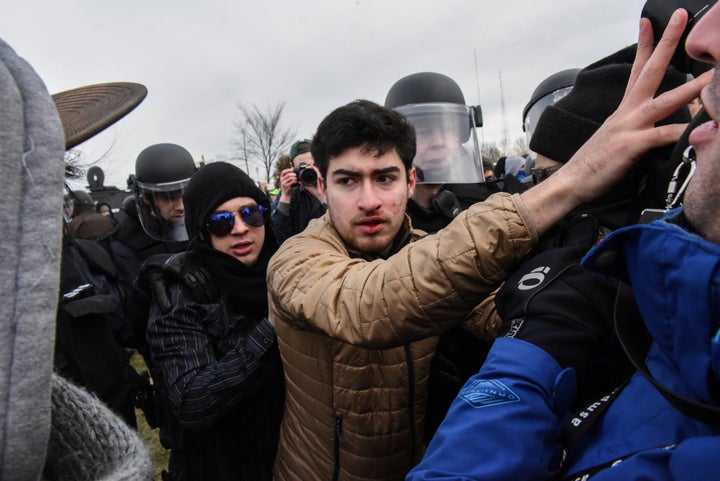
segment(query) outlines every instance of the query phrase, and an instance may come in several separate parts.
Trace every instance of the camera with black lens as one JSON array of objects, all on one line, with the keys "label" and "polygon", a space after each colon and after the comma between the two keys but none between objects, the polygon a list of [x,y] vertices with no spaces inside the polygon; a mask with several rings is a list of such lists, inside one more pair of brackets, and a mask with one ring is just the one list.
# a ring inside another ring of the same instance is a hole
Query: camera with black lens
[{"label": "camera with black lens", "polygon": [[313,186],[317,185],[318,175],[316,171],[308,164],[302,161],[293,171],[296,175],[299,182],[306,186]]},{"label": "camera with black lens", "polygon": [[711,64],[698,61],[689,57],[685,49],[685,42],[690,31],[705,13],[715,4],[718,0],[647,0],[643,8],[641,16],[649,19],[652,25],[655,45],[657,45],[673,12],[678,8],[683,8],[688,12],[689,18],[687,26],[672,58],[671,63],[674,67],[682,72],[689,73],[696,77],[713,68]]}]

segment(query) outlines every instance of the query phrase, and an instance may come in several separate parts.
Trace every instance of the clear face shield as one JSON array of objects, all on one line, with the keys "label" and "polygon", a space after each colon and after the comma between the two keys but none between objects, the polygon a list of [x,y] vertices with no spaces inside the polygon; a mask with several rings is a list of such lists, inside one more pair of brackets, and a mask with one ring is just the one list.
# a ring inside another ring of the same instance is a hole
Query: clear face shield
[{"label": "clear face shield", "polygon": [[565,87],[555,90],[540,98],[528,111],[524,119],[524,129],[528,144],[529,145],[532,135],[537,126],[541,115],[545,109],[547,107],[554,104],[568,94],[572,90],[572,86]]},{"label": "clear face shield", "polygon": [[475,127],[474,110],[467,105],[447,103],[408,104],[394,109],[405,115],[416,131],[417,141],[417,151],[413,162],[418,174],[418,184],[478,183],[484,181],[482,162]]},{"label": "clear face shield", "polygon": [[185,179],[180,181],[157,184],[145,183],[135,180],[135,200],[140,221],[145,232],[153,238],[162,241],[187,241],[188,237],[185,225],[185,216],[182,195],[190,179]]},{"label": "clear face shield", "polygon": [[73,218],[74,208],[75,203],[71,193],[66,192],[63,199],[63,216],[65,223],[69,223]]}]

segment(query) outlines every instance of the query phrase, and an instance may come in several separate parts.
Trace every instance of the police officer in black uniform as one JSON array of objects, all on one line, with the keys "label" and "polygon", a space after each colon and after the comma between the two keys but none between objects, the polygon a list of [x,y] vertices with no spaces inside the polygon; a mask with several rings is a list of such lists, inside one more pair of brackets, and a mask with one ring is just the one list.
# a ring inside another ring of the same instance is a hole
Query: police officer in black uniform
[{"label": "police officer in black uniform", "polygon": [[118,335],[124,344],[137,349],[144,354],[144,331],[147,311],[145,303],[134,298],[138,293],[134,292],[133,285],[143,263],[151,257],[159,254],[166,255],[184,251],[187,247],[187,236],[184,223],[184,209],[182,203],[182,193],[190,178],[197,169],[191,154],[182,146],[170,143],[162,143],[147,147],[136,158],[135,175],[131,175],[128,182],[133,191],[134,199],[123,204],[125,214],[114,234],[104,240],[105,245],[117,267],[119,282],[128,299],[125,325],[119,327]]},{"label": "police officer in black uniform", "polygon": [[403,113],[415,127],[417,138],[417,152],[413,164],[417,172],[418,180],[414,194],[408,203],[407,211],[415,227],[430,233],[435,232],[445,226],[464,208],[478,201],[482,201],[491,193],[483,183],[483,167],[475,128],[482,125],[480,106],[467,106],[461,90],[456,82],[448,76],[433,72],[420,72],[401,78],[389,90],[385,100],[385,106]]}]

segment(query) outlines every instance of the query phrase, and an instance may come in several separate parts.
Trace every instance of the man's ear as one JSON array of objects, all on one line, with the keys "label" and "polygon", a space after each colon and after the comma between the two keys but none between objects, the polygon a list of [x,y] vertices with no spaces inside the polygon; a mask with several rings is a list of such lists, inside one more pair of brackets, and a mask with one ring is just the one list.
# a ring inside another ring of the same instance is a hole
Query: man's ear
[{"label": "man's ear", "polygon": [[318,191],[321,197],[321,199],[319,199],[323,204],[327,204],[326,187],[324,182],[324,178],[320,175],[318,175],[317,184]]},{"label": "man's ear", "polygon": [[412,197],[417,181],[417,174],[416,170],[413,166],[408,172],[408,198]]}]

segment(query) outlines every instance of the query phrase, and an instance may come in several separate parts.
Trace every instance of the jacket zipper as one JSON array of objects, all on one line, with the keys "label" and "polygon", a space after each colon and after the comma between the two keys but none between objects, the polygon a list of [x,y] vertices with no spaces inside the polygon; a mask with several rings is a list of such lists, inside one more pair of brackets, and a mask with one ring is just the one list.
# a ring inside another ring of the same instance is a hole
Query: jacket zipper
[{"label": "jacket zipper", "polygon": [[408,410],[410,433],[411,450],[410,463],[409,465],[410,469],[415,466],[416,450],[416,435],[415,412],[414,406],[415,388],[415,382],[414,363],[410,344],[405,344],[404,347],[408,372],[408,378],[409,382],[408,389]]},{"label": "jacket zipper", "polygon": [[340,449],[342,429],[342,418],[336,416],[335,423],[334,455],[335,459],[333,475],[332,480],[335,481],[339,480],[340,462]]},{"label": "jacket zipper", "polygon": [[[404,348],[408,373],[409,384],[408,389],[408,410],[410,433],[411,453],[409,463],[409,469],[415,466],[416,450],[416,432],[414,403],[415,391],[415,381],[414,364],[411,349],[409,344],[405,344]],[[336,481],[339,479],[340,463],[340,449],[342,430],[342,418],[336,416],[335,421],[334,455],[335,459],[332,481]]]}]

